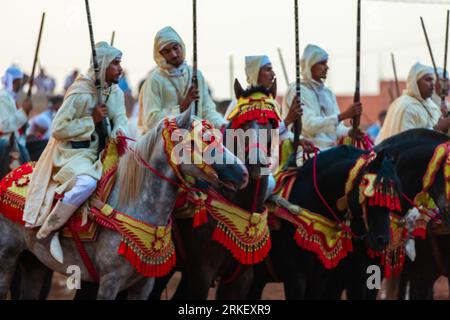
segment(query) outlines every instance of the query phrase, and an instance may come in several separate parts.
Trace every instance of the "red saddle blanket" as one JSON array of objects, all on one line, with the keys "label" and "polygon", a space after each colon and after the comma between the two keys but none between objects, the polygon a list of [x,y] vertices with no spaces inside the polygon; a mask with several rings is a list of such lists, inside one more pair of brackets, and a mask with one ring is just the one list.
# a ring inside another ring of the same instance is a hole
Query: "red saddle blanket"
[{"label": "red saddle blanket", "polygon": [[[29,162],[12,171],[0,181],[0,214],[1,214],[12,221],[24,225],[23,215],[28,187],[32,176],[35,164],[34,162]],[[82,241],[95,241],[98,231],[99,226],[93,216],[88,214],[89,210],[88,204],[86,202],[76,211],[63,229],[62,235],[72,239],[72,233],[77,232]],[[102,158],[103,168],[103,174],[97,185],[95,196],[103,201],[107,200],[114,184],[115,180],[119,157],[116,145],[110,143],[103,154]],[[54,204],[60,199],[64,195],[55,195]]]}]

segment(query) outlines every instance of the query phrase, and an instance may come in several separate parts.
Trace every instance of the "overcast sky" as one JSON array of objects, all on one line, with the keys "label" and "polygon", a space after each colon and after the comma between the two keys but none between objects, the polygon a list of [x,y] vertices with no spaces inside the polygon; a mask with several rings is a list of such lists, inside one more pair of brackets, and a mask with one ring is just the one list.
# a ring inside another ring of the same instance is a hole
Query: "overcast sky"
[{"label": "overcast sky", "polygon": [[[293,0],[198,0],[198,56],[199,66],[210,85],[216,98],[222,99],[230,97],[230,55],[234,62],[234,76],[245,83],[244,55],[265,54],[270,56],[277,74],[280,92],[284,91],[286,87],[277,50],[281,47],[291,82],[295,78],[294,23]],[[42,11],[47,13],[40,55],[40,60],[46,71],[57,79],[59,90],[63,85],[64,78],[76,67],[85,72],[88,66],[90,51],[89,35],[83,0],[2,0],[2,16],[0,20],[0,39],[2,46],[0,53],[0,73],[14,62],[30,73]],[[393,79],[390,55],[391,51],[395,54],[399,78],[406,78],[410,66],[417,61],[432,65],[418,17],[423,16],[426,24],[437,64],[443,65],[446,9],[450,9],[450,5],[432,4],[432,0],[427,4],[398,3],[370,0],[363,0],[362,41],[362,93],[376,93],[378,80],[382,78]],[[124,52],[123,65],[128,72],[133,90],[154,65],[153,56],[153,39],[157,31],[168,24],[174,27],[186,42],[189,62],[192,55],[192,0],[90,0],[96,42],[103,40],[110,41],[112,31],[116,30],[115,45]],[[356,0],[300,0],[300,40],[302,50],[307,43],[318,44],[330,53],[330,73],[328,84],[339,94],[351,94],[354,89],[356,21]]]}]

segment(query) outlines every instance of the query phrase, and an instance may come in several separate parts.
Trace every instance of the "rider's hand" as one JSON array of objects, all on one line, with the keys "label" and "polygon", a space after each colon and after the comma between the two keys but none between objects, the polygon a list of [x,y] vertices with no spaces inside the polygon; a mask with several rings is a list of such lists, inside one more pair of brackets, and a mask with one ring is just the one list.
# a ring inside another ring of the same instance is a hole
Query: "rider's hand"
[{"label": "rider's hand", "polygon": [[94,123],[98,123],[102,121],[103,121],[104,118],[108,116],[108,112],[107,107],[105,104],[99,104],[94,108],[92,116],[94,121]]},{"label": "rider's hand", "polygon": [[314,144],[310,141],[305,139],[300,139],[299,142],[299,144],[302,148],[304,153],[313,153],[315,149],[315,148]]},{"label": "rider's hand", "polygon": [[300,105],[297,100],[297,97],[295,97],[290,108],[286,117],[284,121],[286,126],[288,126],[298,120],[299,118],[303,113],[303,111],[300,107]]},{"label": "rider's hand", "polygon": [[[364,132],[363,132],[358,128],[356,131],[356,140],[362,140],[364,137]],[[353,138],[354,134],[353,131],[353,127],[351,130],[350,128],[349,134],[348,132],[349,137]]]},{"label": "rider's hand", "polygon": [[439,118],[438,123],[432,128],[437,131],[444,132],[446,133],[449,130],[450,126],[450,116],[447,117]]},{"label": "rider's hand", "polygon": [[343,121],[344,120],[353,118],[356,116],[360,116],[362,113],[362,106],[361,102],[358,102],[351,105],[343,112],[338,116],[339,121]]},{"label": "rider's hand", "polygon": [[199,91],[193,84],[189,89],[184,99],[180,104],[180,112],[182,113],[187,110],[192,103],[192,102],[197,101],[200,99]]}]

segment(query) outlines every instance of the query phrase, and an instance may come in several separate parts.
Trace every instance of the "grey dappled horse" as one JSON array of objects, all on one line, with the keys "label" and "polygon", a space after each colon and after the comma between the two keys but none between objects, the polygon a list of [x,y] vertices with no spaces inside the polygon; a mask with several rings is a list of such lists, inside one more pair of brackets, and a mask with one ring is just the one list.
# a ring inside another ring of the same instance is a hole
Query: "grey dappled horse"
[{"label": "grey dappled horse", "polygon": [[[133,154],[129,152],[123,156],[119,165],[117,182],[113,188],[108,204],[116,209],[148,224],[163,226],[167,224],[173,209],[178,190],[176,186],[160,178],[144,167],[138,164]],[[19,256],[23,251],[28,250],[34,254],[43,264],[57,272],[65,274],[69,266],[76,265],[81,268],[81,281],[94,281],[87,270],[73,241],[69,239],[60,239],[64,254],[64,263],[60,264],[50,255],[49,246],[51,236],[43,240],[36,240],[36,229],[28,229],[7,219],[0,214],[0,298],[6,298]],[[85,243],[86,249],[94,265],[99,276],[99,289],[97,299],[114,299],[120,290],[128,289],[128,299],[146,299],[153,288],[154,279],[144,277],[134,269],[128,261],[117,253],[121,238],[120,234],[105,228],[101,228],[96,241],[91,243]],[[188,175],[205,180],[214,185],[222,184],[227,185],[231,183],[238,189],[246,186],[248,173],[245,168],[235,156],[228,152],[224,152],[225,163],[234,163],[234,165],[211,165],[218,176],[205,174],[196,164],[180,164],[179,168],[182,175]],[[164,140],[161,135],[165,123],[160,122],[157,128],[153,129],[140,139],[136,146],[137,151],[145,161],[160,173],[173,180],[178,180],[170,165],[164,149]],[[22,299],[35,299],[38,295],[47,272],[46,268],[38,266],[23,273]],[[176,118],[178,127],[182,129],[190,130],[192,121],[189,110]],[[120,201],[119,197],[130,189],[135,190],[134,201]],[[143,183],[137,186],[131,184],[138,176]],[[232,177],[236,180],[223,181],[221,177]]]}]

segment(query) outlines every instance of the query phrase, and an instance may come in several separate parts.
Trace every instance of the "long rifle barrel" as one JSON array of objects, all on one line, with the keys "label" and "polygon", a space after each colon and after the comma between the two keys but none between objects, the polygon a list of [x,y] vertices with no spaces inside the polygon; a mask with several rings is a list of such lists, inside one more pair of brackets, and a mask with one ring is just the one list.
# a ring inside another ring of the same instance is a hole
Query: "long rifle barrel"
[{"label": "long rifle barrel", "polygon": [[[443,78],[444,82],[441,89],[441,106],[444,107],[445,105],[445,99],[447,95],[447,82],[448,78],[447,73],[447,65],[448,47],[449,27],[450,14],[450,10],[447,10],[446,25],[445,46],[444,59],[444,63]],[[439,81],[439,79],[436,80]]]},{"label": "long rifle barrel", "polygon": [[439,76],[436,65],[434,57],[431,46],[429,40],[425,25],[422,17],[420,17],[422,27],[427,45],[430,55],[434,70],[437,81],[439,80]]},{"label": "long rifle barrel", "polygon": [[111,40],[111,41],[110,45],[113,46],[114,46],[115,37],[116,33],[114,30],[112,33]]},{"label": "long rifle barrel", "polygon": [[45,16],[46,14],[44,11],[42,14],[40,29],[39,33],[38,40],[35,52],[33,64],[32,71],[29,82],[29,87],[27,95],[27,98],[30,98],[32,93],[32,88],[34,84],[34,80],[36,67],[38,60],[39,51],[40,47],[43,30],[45,20]]},{"label": "long rifle barrel", "polygon": [[[354,99],[354,103],[360,102],[360,67],[361,45],[361,0],[358,0],[357,9],[357,30],[356,63],[356,79]],[[353,119],[353,130],[352,145],[354,145],[356,141],[356,133],[359,127],[360,121],[360,116],[355,116]]]},{"label": "long rifle barrel", "polygon": [[395,83],[397,98],[400,96],[400,92],[399,83],[397,75],[396,67],[395,58],[393,53],[391,53],[391,58],[392,64],[394,75]]},{"label": "long rifle barrel", "polygon": [[[300,76],[300,57],[299,34],[299,17],[298,0],[294,0],[295,22],[295,32],[296,64],[296,98],[299,104],[301,109],[301,99]],[[295,150],[294,156],[298,155],[297,154],[300,137],[302,130],[302,118],[300,115],[298,119],[294,124],[294,152]]]},{"label": "long rifle barrel", "polygon": [[[197,49],[197,1],[193,0],[193,70],[192,83],[197,89],[198,87],[198,70]],[[198,115],[198,101],[195,101],[195,115]]]},{"label": "long rifle barrel", "polygon": [[[97,90],[98,104],[103,104],[102,93],[100,74],[100,71],[96,51],[94,37],[91,15],[89,5],[89,0],[85,0],[87,16],[89,31],[90,39],[92,54],[92,58],[95,76],[95,86]],[[102,133],[107,137],[109,137],[110,128],[109,124],[109,120],[106,116],[102,121]]]}]

